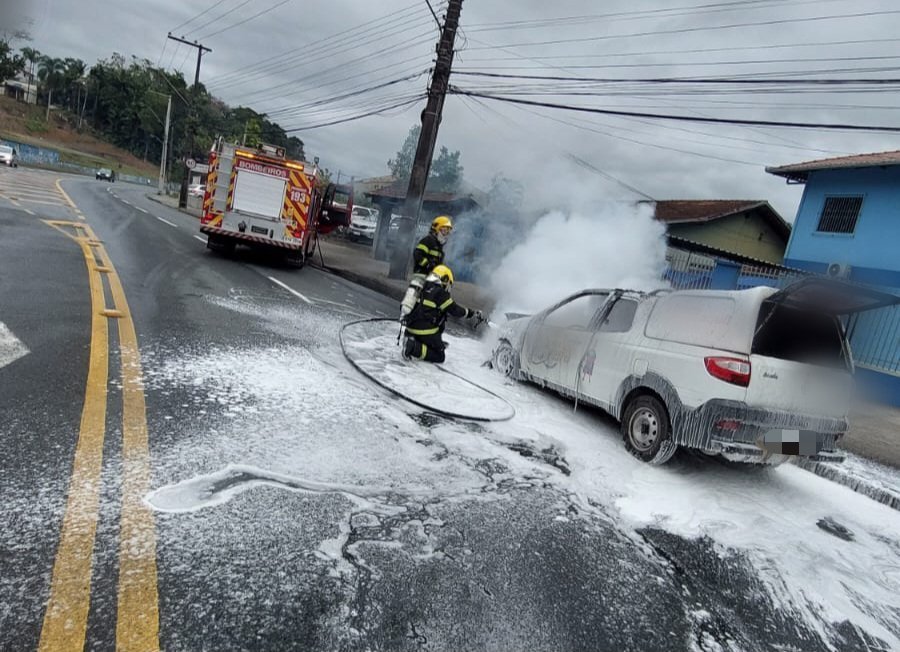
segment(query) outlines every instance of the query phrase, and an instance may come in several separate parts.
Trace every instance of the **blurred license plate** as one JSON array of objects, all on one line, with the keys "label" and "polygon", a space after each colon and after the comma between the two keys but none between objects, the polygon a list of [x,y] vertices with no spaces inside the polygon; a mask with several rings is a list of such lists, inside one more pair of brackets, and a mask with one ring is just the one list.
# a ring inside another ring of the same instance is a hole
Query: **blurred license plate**
[{"label": "blurred license plate", "polygon": [[268,234],[268,229],[263,227],[252,225],[251,228],[251,232],[266,235]]}]

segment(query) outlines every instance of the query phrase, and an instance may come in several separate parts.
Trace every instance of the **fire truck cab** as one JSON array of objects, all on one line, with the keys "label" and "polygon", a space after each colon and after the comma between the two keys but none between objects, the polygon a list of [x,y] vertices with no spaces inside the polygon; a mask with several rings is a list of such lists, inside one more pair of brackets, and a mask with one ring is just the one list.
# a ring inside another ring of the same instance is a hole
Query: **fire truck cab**
[{"label": "fire truck cab", "polygon": [[352,187],[329,185],[321,190],[318,165],[286,158],[284,148],[268,145],[250,147],[231,144],[219,137],[212,147],[201,219],[201,232],[207,235],[207,245],[210,249],[230,253],[240,244],[280,253],[292,264],[301,267],[313,252],[319,234],[326,234],[338,227],[348,225],[353,202]]}]

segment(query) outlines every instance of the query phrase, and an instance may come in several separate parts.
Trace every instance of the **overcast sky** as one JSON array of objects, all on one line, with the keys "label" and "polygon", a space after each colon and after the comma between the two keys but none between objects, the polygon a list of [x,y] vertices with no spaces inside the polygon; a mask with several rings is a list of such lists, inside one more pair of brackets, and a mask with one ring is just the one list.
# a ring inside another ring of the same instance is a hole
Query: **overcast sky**
[{"label": "overcast sky", "polygon": [[[194,78],[195,50],[166,40],[166,32],[199,40],[214,51],[204,56],[200,80],[226,102],[263,111],[306,142],[306,151],[335,172],[362,177],[387,174],[386,164],[419,116],[425,100],[378,115],[327,127],[309,127],[393,106],[424,93],[439,30],[425,0],[135,0],[127,3],[90,0],[28,0],[17,7],[31,19],[32,46],[53,56],[82,58],[90,64],[115,52],[145,58]],[[628,80],[682,77],[809,78],[899,78],[900,8],[895,0],[611,0],[601,3],[589,0],[464,0],[454,71]],[[791,222],[803,190],[765,172],[764,167],[846,154],[900,149],[900,134],[720,125],[580,113],[450,95],[446,102],[439,143],[461,151],[466,181],[485,189],[496,172],[522,179],[542,203],[565,198],[572,186],[596,198],[714,199],[766,199]],[[455,86],[523,99],[633,112],[719,118],[900,126],[898,85],[836,87],[577,82],[493,78],[454,74]],[[424,74],[374,90],[367,89],[419,73]],[[431,0],[441,19],[444,0]]]}]

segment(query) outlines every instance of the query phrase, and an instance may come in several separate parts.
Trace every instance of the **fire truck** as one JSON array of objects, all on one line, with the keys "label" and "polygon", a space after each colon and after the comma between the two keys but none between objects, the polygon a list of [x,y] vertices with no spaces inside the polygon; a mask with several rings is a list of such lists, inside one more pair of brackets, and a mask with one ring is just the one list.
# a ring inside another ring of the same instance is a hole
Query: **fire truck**
[{"label": "fire truck", "polygon": [[207,247],[213,250],[231,254],[239,244],[280,253],[291,264],[301,268],[313,252],[319,235],[329,233],[336,228],[349,225],[353,202],[352,187],[329,184],[321,190],[318,165],[286,157],[284,148],[268,145],[250,147],[232,144],[219,137],[213,145],[209,158],[209,169],[204,197],[200,231],[207,235]]}]

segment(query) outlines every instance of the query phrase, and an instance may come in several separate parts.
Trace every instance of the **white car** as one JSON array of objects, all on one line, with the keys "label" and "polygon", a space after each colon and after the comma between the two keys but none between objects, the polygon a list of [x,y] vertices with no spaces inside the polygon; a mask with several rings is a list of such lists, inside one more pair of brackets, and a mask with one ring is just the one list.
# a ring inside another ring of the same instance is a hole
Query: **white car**
[{"label": "white car", "polygon": [[188,189],[188,193],[190,196],[203,197],[205,193],[205,184],[191,184]]},{"label": "white car", "polygon": [[18,167],[18,157],[16,149],[9,145],[0,144],[0,164],[3,164],[9,167]]},{"label": "white car", "polygon": [[348,238],[354,241],[363,240],[372,241],[374,239],[378,221],[379,213],[377,209],[360,206],[353,206],[351,214],[351,221],[347,231]]},{"label": "white car", "polygon": [[626,448],[639,459],[656,464],[665,463],[680,446],[744,462],[781,463],[794,454],[813,460],[844,460],[835,445],[846,431],[854,367],[841,316],[899,302],[896,296],[816,279],[806,279],[783,290],[761,287],[739,291],[659,291],[650,293],[622,290],[589,290],[573,295],[536,315],[513,319],[504,326],[493,354],[493,367],[510,377],[527,380],[608,412],[619,421]]}]

